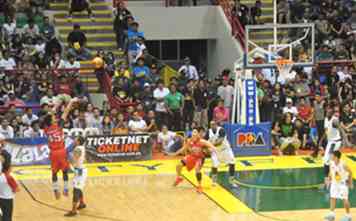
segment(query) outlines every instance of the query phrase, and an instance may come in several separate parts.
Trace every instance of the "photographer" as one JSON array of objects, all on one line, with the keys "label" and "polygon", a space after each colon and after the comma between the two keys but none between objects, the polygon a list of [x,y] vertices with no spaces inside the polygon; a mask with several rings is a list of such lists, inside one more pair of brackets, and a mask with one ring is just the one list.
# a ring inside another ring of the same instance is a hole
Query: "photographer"
[{"label": "photographer", "polygon": [[191,61],[189,57],[185,57],[183,61],[184,61],[184,65],[181,66],[178,71],[184,79],[185,81],[194,80],[199,80],[199,75],[195,66],[191,65]]}]

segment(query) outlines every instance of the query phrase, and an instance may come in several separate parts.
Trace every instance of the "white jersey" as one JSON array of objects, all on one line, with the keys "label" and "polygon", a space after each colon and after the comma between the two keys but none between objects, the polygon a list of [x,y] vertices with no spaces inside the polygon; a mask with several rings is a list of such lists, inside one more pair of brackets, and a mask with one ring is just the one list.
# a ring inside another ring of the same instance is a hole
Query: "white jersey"
[{"label": "white jersey", "polygon": [[336,199],[338,199],[347,200],[349,195],[349,188],[347,184],[348,179],[350,174],[349,173],[345,168],[345,163],[341,161],[336,165],[334,161],[331,161],[330,164],[331,185],[330,188],[330,197]]},{"label": "white jersey", "polygon": [[75,147],[73,152],[80,151],[81,153],[81,154],[77,161],[73,163],[73,166],[76,168],[84,168],[85,156],[86,156],[85,151],[85,147],[83,146],[79,146]]},{"label": "white jersey", "polygon": [[334,164],[336,163],[333,161],[330,162],[330,168],[331,182],[337,184],[343,184],[343,185],[347,184],[347,181],[349,177],[349,173],[345,168],[345,164],[344,162],[340,160],[338,164]]},{"label": "white jersey", "polygon": [[325,130],[326,128],[326,133],[328,141],[336,141],[341,140],[341,136],[339,128],[333,127],[333,122],[334,120],[338,120],[338,118],[334,116],[333,115],[330,119],[326,118],[325,117],[324,126]]},{"label": "white jersey", "polygon": [[[217,127],[216,129],[217,130],[209,129],[208,133],[209,139],[208,139],[211,143],[215,144],[215,143],[219,137],[219,133],[221,129],[224,129],[221,127]],[[231,148],[230,145],[229,140],[228,142],[226,135],[223,141],[220,145],[216,146],[217,150],[217,151],[222,150],[227,148]]]},{"label": "white jersey", "polygon": [[81,154],[79,158],[73,163],[74,169],[73,187],[79,189],[83,190],[83,189],[85,186],[87,175],[87,170],[84,165],[85,159],[85,147],[83,146],[78,146],[74,148],[74,152],[76,151],[80,151]]}]

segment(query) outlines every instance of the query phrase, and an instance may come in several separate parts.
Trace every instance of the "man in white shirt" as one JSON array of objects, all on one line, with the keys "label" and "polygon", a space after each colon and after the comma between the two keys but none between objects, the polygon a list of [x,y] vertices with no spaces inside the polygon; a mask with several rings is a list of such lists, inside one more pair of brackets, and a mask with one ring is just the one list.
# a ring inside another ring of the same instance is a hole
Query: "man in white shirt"
[{"label": "man in white shirt", "polygon": [[7,51],[3,51],[2,56],[2,58],[0,60],[0,69],[1,67],[4,68],[6,70],[12,70],[16,68],[16,63],[14,59],[10,57],[9,56],[9,52]]},{"label": "man in white shirt", "polygon": [[11,20],[8,16],[6,19],[6,23],[4,23],[2,28],[3,36],[5,36],[9,37],[15,34],[16,32],[16,19]]},{"label": "man in white shirt", "polygon": [[184,60],[184,65],[179,68],[178,72],[184,75],[187,80],[199,80],[199,75],[195,66],[191,65],[190,62],[191,62],[189,57],[186,57]]},{"label": "man in white shirt", "polygon": [[143,53],[146,48],[146,47],[144,43],[144,37],[139,36],[136,44],[137,46],[137,54],[134,60],[134,62],[137,62],[138,58],[142,57],[143,55]]},{"label": "man in white shirt", "polygon": [[24,136],[25,138],[29,138],[44,137],[45,136],[43,131],[44,130],[40,129],[39,123],[36,119],[36,121],[33,121],[30,127],[24,131]]},{"label": "man in white shirt", "polygon": [[153,91],[153,96],[156,102],[155,110],[156,114],[156,120],[158,127],[160,127],[165,124],[167,123],[167,119],[168,113],[166,108],[164,99],[169,93],[169,89],[165,87],[162,80],[160,80],[156,83],[158,84],[157,88]]},{"label": "man in white shirt", "polygon": [[178,136],[177,135],[175,132],[169,131],[166,125],[162,126],[162,131],[158,134],[158,142],[162,147],[164,152],[167,153],[172,153],[177,151],[178,150],[173,150],[172,147],[175,143],[176,140],[174,139]]},{"label": "man in white shirt", "polygon": [[286,98],[286,105],[283,109],[283,114],[290,113],[293,115],[293,120],[298,114],[298,109],[294,106],[293,105],[293,100],[290,98]]},{"label": "man in white shirt", "polygon": [[95,128],[100,128],[102,123],[103,118],[100,114],[100,110],[99,109],[95,107],[93,111],[93,117],[89,118],[88,121],[88,127]]},{"label": "man in white shirt", "polygon": [[68,61],[64,63],[64,67],[62,68],[69,69],[75,69],[73,70],[68,70],[68,72],[67,73],[73,76],[78,73],[79,75],[79,70],[75,70],[78,69],[81,67],[81,66],[79,61],[76,61],[74,56],[70,55],[68,55]]},{"label": "man in white shirt", "polygon": [[25,113],[22,117],[22,121],[25,125],[29,125],[28,126],[32,124],[32,122],[38,120],[38,117],[34,114],[33,113],[32,108],[27,108],[25,109]]},{"label": "man in white shirt", "polygon": [[233,103],[234,90],[233,86],[229,85],[229,82],[230,80],[228,76],[225,76],[223,79],[223,85],[219,86],[217,90],[217,93],[219,97],[223,100],[224,100],[224,107],[228,108],[230,111]]},{"label": "man in white shirt", "polygon": [[146,131],[147,125],[145,121],[139,116],[138,112],[134,112],[133,115],[132,119],[129,121],[128,126],[130,131],[136,133],[142,133]]},{"label": "man in white shirt", "polygon": [[10,126],[9,125],[9,121],[6,119],[2,119],[1,125],[0,128],[0,134],[2,134],[2,136],[6,139],[10,139],[14,138],[14,129]]}]

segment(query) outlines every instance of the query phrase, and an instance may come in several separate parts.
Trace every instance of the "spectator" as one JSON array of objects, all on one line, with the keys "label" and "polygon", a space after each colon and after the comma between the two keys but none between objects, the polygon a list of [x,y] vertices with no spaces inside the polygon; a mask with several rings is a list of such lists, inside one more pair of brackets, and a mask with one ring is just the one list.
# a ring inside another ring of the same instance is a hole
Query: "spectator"
[{"label": "spectator", "polygon": [[[350,147],[356,144],[356,114],[355,109],[352,109],[350,105],[351,104],[346,103],[343,107],[342,112],[340,119],[340,124],[342,131],[344,143],[344,145]],[[351,137],[351,139],[348,138]]]},{"label": "spectator", "polygon": [[256,0],[255,5],[251,8],[250,12],[251,16],[251,23],[254,25],[262,23],[259,21],[262,14],[262,4],[260,0]]},{"label": "spectator", "polygon": [[32,108],[25,108],[25,113],[22,117],[22,123],[28,126],[30,126],[32,123],[33,122],[38,120],[39,119],[37,115],[33,114]]},{"label": "spectator", "polygon": [[299,98],[303,97],[307,98],[310,95],[311,91],[309,86],[307,82],[304,78],[297,74],[295,77],[295,81],[293,85],[293,88],[296,93],[295,92],[295,96]]},{"label": "spectator", "polygon": [[75,43],[79,43],[80,47],[85,47],[86,45],[87,39],[85,33],[79,28],[81,28],[79,24],[74,24],[73,27],[73,31],[71,31],[68,35],[67,40],[69,47],[73,48]]},{"label": "spectator", "polygon": [[133,22],[128,28],[128,34],[127,32],[128,40],[128,56],[129,64],[132,65],[138,53],[138,45],[136,44],[138,40],[139,37],[144,37],[144,33],[138,31],[139,24],[137,22]]},{"label": "spectator", "polygon": [[309,126],[313,118],[313,113],[314,111],[312,107],[306,102],[305,98],[301,97],[299,101],[299,105],[297,109],[298,109],[298,119],[305,125]]},{"label": "spectator", "polygon": [[85,116],[85,112],[81,111],[79,112],[79,116],[73,120],[73,127],[75,128],[79,128],[84,129],[88,127],[88,123],[89,123],[86,118]]},{"label": "spectator", "polygon": [[178,72],[184,77],[185,81],[194,80],[199,80],[199,75],[195,66],[191,65],[191,62],[189,57],[185,57],[184,60],[184,65],[183,65],[179,68]]},{"label": "spectator", "polygon": [[155,118],[156,118],[155,113],[154,111],[150,110],[149,112],[148,110],[147,116],[145,118],[146,124],[148,125],[146,129],[147,129],[147,132],[156,133],[158,129],[158,126],[157,126]]},{"label": "spectator", "polygon": [[9,124],[9,121],[5,118],[4,117],[1,121],[0,130],[0,134],[6,139],[11,139],[15,137],[14,130]]},{"label": "spectator", "polygon": [[240,4],[240,0],[237,0],[233,2],[235,4],[232,10],[232,14],[236,16],[243,26],[247,25],[248,24],[250,20],[249,15],[249,8],[245,5],[241,3]]},{"label": "spectator", "polygon": [[117,120],[116,125],[112,130],[112,134],[117,135],[127,135],[129,132],[127,121],[125,121],[125,119],[124,114],[120,113],[117,116]]},{"label": "spectator", "polygon": [[53,105],[55,103],[55,99],[54,94],[52,89],[48,89],[46,95],[41,98],[40,103],[41,105],[45,104],[49,105]]},{"label": "spectator", "polygon": [[109,115],[105,115],[103,118],[103,120],[101,126],[101,134],[104,135],[111,135],[112,131],[114,127],[113,122],[112,124],[111,119]]},{"label": "spectator", "polygon": [[292,117],[293,119],[298,116],[298,109],[294,106],[293,105],[293,100],[290,98],[286,98],[286,105],[283,109],[283,114],[287,114],[288,113],[292,114]]},{"label": "spectator", "polygon": [[62,52],[62,46],[60,42],[56,37],[57,36],[48,34],[46,37],[49,39],[46,43],[45,50],[45,56],[47,57],[51,57],[56,53],[61,54]]},{"label": "spectator", "polygon": [[168,130],[168,127],[165,125],[163,125],[161,130],[162,131],[158,133],[158,143],[160,148],[158,149],[163,150],[163,152],[167,154],[169,153],[173,153],[179,150],[183,145],[183,141],[182,137],[181,137],[174,132]]},{"label": "spectator", "polygon": [[17,107],[24,107],[25,105],[25,103],[20,99],[16,98],[14,91],[9,91],[8,94],[8,99],[5,104],[5,106],[15,105],[13,106]]},{"label": "spectator", "polygon": [[6,70],[12,70],[16,68],[16,63],[14,59],[15,58],[10,57],[9,55],[9,51],[3,51],[2,54],[2,58],[0,60],[0,68],[4,68]]},{"label": "spectator", "polygon": [[72,18],[73,11],[74,12],[81,12],[85,10],[88,12],[88,17],[93,21],[95,20],[94,16],[93,16],[90,4],[88,0],[70,0],[69,3],[69,14],[68,18],[71,22]]},{"label": "spectator", "polygon": [[184,103],[184,99],[183,95],[179,92],[177,91],[177,87],[175,84],[171,84],[170,87],[170,93],[166,96],[164,97],[165,101],[166,108],[169,114],[168,123],[168,125],[171,125],[171,130],[176,131],[180,131],[182,126],[182,112]]},{"label": "spectator", "polygon": [[229,77],[224,77],[223,79],[223,83],[222,85],[218,87],[217,92],[218,96],[224,101],[224,107],[225,107],[230,111],[233,104],[234,88],[230,85],[229,84],[230,80]]},{"label": "spectator", "polygon": [[23,34],[25,38],[33,40],[37,38],[38,36],[39,38],[39,34],[40,34],[38,26],[35,23],[33,19],[29,19],[27,24],[23,27]]},{"label": "spectator", "polygon": [[318,143],[320,142],[320,138],[323,137],[324,133],[324,128],[325,110],[326,106],[325,104],[325,100],[319,95],[321,94],[316,94],[315,97],[313,108],[314,109],[313,114],[314,114],[313,119],[314,119],[316,124],[317,132],[319,138]]},{"label": "spectator", "polygon": [[16,19],[12,19],[9,17],[5,17],[5,22],[2,27],[2,35],[5,39],[9,41],[16,33]]},{"label": "spectator", "polygon": [[168,112],[167,108],[165,104],[165,97],[170,93],[168,88],[164,87],[163,81],[161,80],[160,79],[157,83],[157,87],[153,92],[153,96],[155,100],[156,105],[155,106],[155,110],[157,122],[158,127],[161,128],[162,125],[166,125],[168,122]]},{"label": "spectator", "polygon": [[68,61],[66,62],[64,62],[64,69],[68,69],[66,71],[67,76],[73,77],[79,75],[79,70],[81,66],[79,61],[76,60],[76,57],[72,56],[73,55],[68,55]]},{"label": "spectator", "polygon": [[183,117],[185,128],[190,128],[193,121],[195,109],[195,105],[193,97],[194,88],[194,84],[193,80],[189,80],[187,84],[186,88],[183,94],[184,98],[183,109]]},{"label": "spectator", "polygon": [[129,131],[135,133],[142,133],[146,131],[147,125],[145,121],[140,117],[138,112],[134,112],[131,120],[129,120],[128,127],[129,127]]},{"label": "spectator", "polygon": [[141,102],[143,106],[145,112],[149,112],[147,111],[154,109],[154,101],[153,94],[151,90],[151,85],[149,83],[145,83],[144,85],[144,89],[139,99]]},{"label": "spectator", "polygon": [[272,126],[271,136],[272,146],[273,147],[277,150],[279,155],[283,155],[282,154],[280,147],[282,143],[281,136],[281,129],[278,121],[275,121]]},{"label": "spectator", "polygon": [[94,66],[94,72],[99,83],[99,91],[103,91],[104,88],[102,87],[105,83],[105,67],[106,67],[105,63],[103,59],[104,55],[102,51],[98,51],[96,55],[92,61],[92,63]]},{"label": "spectator", "polygon": [[24,136],[25,138],[29,138],[44,137],[45,136],[43,131],[44,130],[40,129],[39,121],[37,120],[36,120],[31,123],[30,127],[24,131]]},{"label": "spectator", "polygon": [[292,122],[292,116],[290,113],[286,113],[284,121],[283,121],[280,126],[281,130],[281,136],[282,134],[281,141],[282,139],[281,149],[282,153],[288,155],[292,155],[296,154],[296,151],[300,148],[301,144],[300,140],[298,138],[298,134]]},{"label": "spectator", "polygon": [[40,31],[40,33],[42,36],[51,35],[51,36],[55,34],[55,28],[53,24],[51,24],[51,23],[48,16],[45,16],[44,19],[43,23],[42,28]]},{"label": "spectator", "polygon": [[225,107],[224,106],[224,100],[220,99],[218,102],[218,105],[214,108],[213,113],[214,118],[213,119],[217,124],[222,126],[223,124],[224,123],[229,121],[229,109]]},{"label": "spectator", "polygon": [[131,16],[131,12],[126,8],[124,2],[120,1],[113,10],[114,20],[114,29],[116,36],[117,47],[120,49],[126,50],[125,49],[125,38],[126,40],[125,32],[126,32],[128,28],[127,23],[127,17],[130,16]]},{"label": "spectator", "polygon": [[199,126],[207,127],[208,123],[208,116],[207,111],[208,113],[208,108],[209,94],[205,83],[203,80],[199,80],[197,88],[196,86],[193,93],[193,97],[195,108],[194,116],[194,120],[196,123],[197,121]]},{"label": "spectator", "polygon": [[135,78],[135,79],[139,81],[141,88],[142,89],[144,85],[148,80],[150,77],[150,71],[148,67],[146,66],[145,65],[144,60],[143,58],[139,58],[137,61],[137,66],[134,67],[133,71],[133,75]]}]

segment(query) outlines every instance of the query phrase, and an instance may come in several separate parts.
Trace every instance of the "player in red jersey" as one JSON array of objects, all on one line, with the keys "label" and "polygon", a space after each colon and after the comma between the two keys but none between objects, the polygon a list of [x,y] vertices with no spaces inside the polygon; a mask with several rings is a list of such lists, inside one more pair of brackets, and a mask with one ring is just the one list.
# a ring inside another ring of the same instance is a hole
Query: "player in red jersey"
[{"label": "player in red jersey", "polygon": [[58,178],[57,174],[61,170],[63,174],[64,187],[63,194],[64,196],[68,196],[68,190],[69,192],[68,183],[68,171],[70,167],[67,158],[67,154],[65,146],[65,141],[64,134],[62,126],[66,120],[69,113],[74,103],[77,102],[77,99],[72,99],[64,111],[59,122],[58,123],[55,114],[57,108],[54,108],[53,111],[44,116],[43,121],[43,125],[44,131],[48,139],[48,144],[50,151],[50,157],[52,173],[52,183],[54,192],[56,199],[59,199],[60,197]]},{"label": "player in red jersey", "polygon": [[192,130],[192,137],[186,141],[183,148],[182,148],[172,155],[178,155],[187,151],[190,153],[184,157],[177,165],[176,168],[177,176],[175,181],[174,186],[176,186],[183,181],[181,174],[183,167],[186,167],[187,170],[190,171],[195,167],[196,174],[196,178],[198,182],[197,191],[198,193],[202,193],[202,188],[201,184],[202,178],[201,168],[202,168],[205,156],[205,150],[207,149],[210,151],[215,151],[215,147],[208,141],[204,139],[202,139],[197,129]]}]

